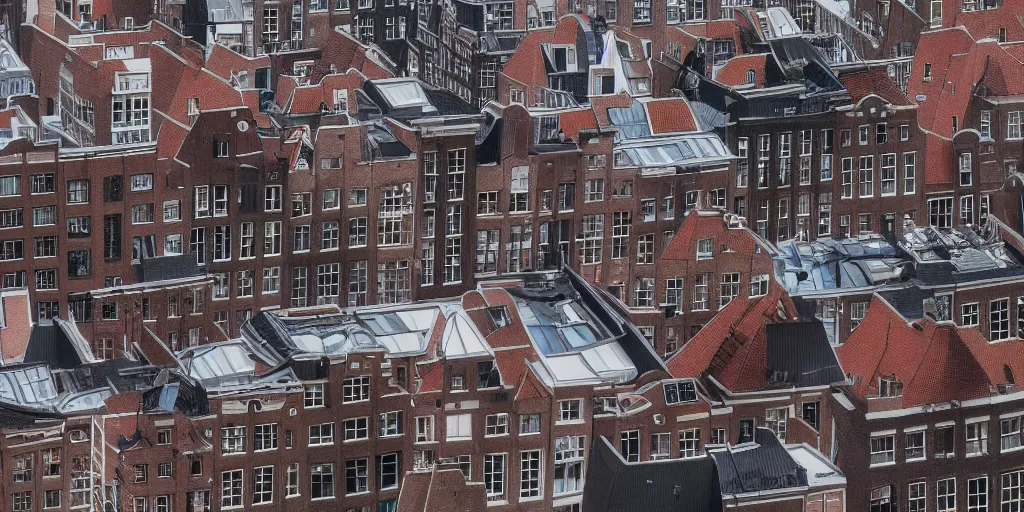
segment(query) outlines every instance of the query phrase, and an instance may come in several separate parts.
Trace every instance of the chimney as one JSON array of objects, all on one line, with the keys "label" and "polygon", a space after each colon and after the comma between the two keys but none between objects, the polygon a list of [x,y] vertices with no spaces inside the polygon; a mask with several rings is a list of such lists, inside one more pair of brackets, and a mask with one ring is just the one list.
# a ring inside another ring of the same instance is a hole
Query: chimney
[{"label": "chimney", "polygon": [[937,311],[935,302],[934,298],[927,298],[922,301],[923,317],[933,322],[937,320]]}]

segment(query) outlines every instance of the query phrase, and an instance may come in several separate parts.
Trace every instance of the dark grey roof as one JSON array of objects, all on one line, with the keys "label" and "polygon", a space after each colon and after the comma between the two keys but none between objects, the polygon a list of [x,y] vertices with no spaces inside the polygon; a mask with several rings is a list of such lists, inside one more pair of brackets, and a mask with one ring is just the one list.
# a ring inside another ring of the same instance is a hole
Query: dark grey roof
[{"label": "dark grey roof", "polygon": [[85,364],[74,368],[68,374],[71,382],[77,390],[84,390],[112,386],[116,393],[136,391],[141,387],[150,385],[160,368],[144,366],[137,361],[123,358],[118,358]]},{"label": "dark grey roof", "polygon": [[719,512],[723,509],[721,493],[719,489],[719,476],[713,459],[706,457],[638,463],[626,463],[603,436],[595,440],[591,450],[581,510],[589,512],[633,512],[637,511],[668,512]]},{"label": "dark grey roof", "polygon": [[63,418],[57,415],[33,411],[25,411],[6,405],[0,407],[0,429],[19,429],[30,428],[41,424],[61,422]]},{"label": "dark grey roof", "polygon": [[162,281],[197,277],[203,275],[196,262],[195,256],[191,254],[144,258],[135,266],[137,281],[141,283]]},{"label": "dark grey roof", "polygon": [[808,486],[806,470],[796,463],[772,431],[764,428],[755,429],[755,447],[746,447],[740,446],[709,452],[717,463],[717,471],[722,494],[727,495]]},{"label": "dark grey roof", "polygon": [[904,287],[906,288],[892,289],[883,289],[877,293],[905,318],[910,320],[920,319],[924,317],[923,302],[925,299],[934,298],[934,293],[929,290],[923,290],[915,286]]},{"label": "dark grey roof", "polygon": [[65,332],[56,324],[38,324],[33,327],[25,353],[23,363],[42,363],[47,365],[52,369],[68,369],[80,366],[83,362]]},{"label": "dark grey roof", "polygon": [[796,387],[808,387],[828,385],[842,381],[845,377],[835,353],[831,346],[823,324],[817,320],[808,322],[776,323],[766,325],[766,335],[767,345],[766,349],[767,367],[770,379],[777,372],[782,372],[777,381],[789,383]]},{"label": "dark grey roof", "polygon": [[476,115],[480,113],[479,109],[475,108],[471,104],[452,92],[444,89],[429,87],[425,87],[424,90],[432,105],[434,105],[440,115]]},{"label": "dark grey roof", "polygon": [[955,265],[947,261],[918,264],[915,268],[914,281],[920,285],[929,287],[950,285],[976,281],[995,279],[1003,279],[1024,277],[1024,268],[1016,266],[1009,266],[1005,268],[995,268],[965,272],[958,271]]}]

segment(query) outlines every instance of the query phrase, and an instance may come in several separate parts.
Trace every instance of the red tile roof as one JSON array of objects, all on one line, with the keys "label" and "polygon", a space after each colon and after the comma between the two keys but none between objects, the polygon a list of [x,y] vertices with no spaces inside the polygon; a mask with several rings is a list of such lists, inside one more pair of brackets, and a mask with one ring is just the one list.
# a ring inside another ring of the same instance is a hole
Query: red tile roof
[{"label": "red tile roof", "polygon": [[903,384],[903,395],[889,408],[903,408],[992,396],[995,385],[1011,383],[1014,376],[1024,375],[1024,341],[1016,339],[992,343],[986,340],[978,329],[924,320],[909,324],[882,299],[874,297],[866,316],[837,353],[845,371],[855,379],[851,391],[861,399],[878,396],[879,377],[893,376]]},{"label": "red tile roof", "polygon": [[[706,374],[713,377],[732,392],[747,392],[779,388],[767,380],[767,325],[791,319],[795,316],[796,308],[781,285],[771,281],[767,295],[757,298],[737,297],[724,308],[679,352],[666,363],[673,377],[679,378],[688,377],[695,378]],[[778,314],[780,301],[788,318],[781,319]]]},{"label": "red tile roof", "polygon": [[747,72],[752,70],[755,74],[755,85],[759,88],[765,86],[765,70],[768,54],[750,54],[748,55],[739,55],[729,60],[714,76],[714,80],[728,86],[734,87],[748,84]]},{"label": "red tile roof", "polygon": [[588,109],[559,113],[559,125],[566,138],[574,141],[579,142],[579,131],[586,129],[593,130],[597,128],[597,122],[593,110],[588,108]]},{"label": "red tile roof", "polygon": [[501,69],[502,74],[524,85],[535,86],[548,86],[546,67],[544,63],[543,51],[541,44],[551,42],[554,36],[554,29],[532,31],[526,35],[511,58]]},{"label": "red tile roof", "polygon": [[251,58],[245,56],[237,53],[230,49],[220,44],[214,44],[206,61],[205,66],[222,78],[229,79],[232,74],[237,74],[242,70],[250,72],[250,81],[254,79],[254,73],[256,68],[268,68],[271,66],[269,57],[265,55]]},{"label": "red tile roof", "polygon": [[[676,234],[664,250],[660,258],[666,260],[692,260],[695,256],[696,241],[700,239],[711,238],[717,239],[718,245],[726,245],[730,251],[741,254],[752,255],[758,244],[757,235],[744,227],[726,227],[726,219],[718,212],[711,212],[706,210],[700,212],[692,211],[686,217]],[[766,253],[763,258],[770,258]]]},{"label": "red tile roof", "polygon": [[875,68],[867,70],[846,73],[839,76],[840,81],[851,95],[851,100],[856,104],[869,95],[875,95],[895,106],[907,106],[912,104],[906,96],[889,77],[885,68]]},{"label": "red tile roof", "polygon": [[632,106],[634,99],[628,94],[623,92],[613,95],[592,96],[590,101],[599,126],[606,127],[611,125],[608,113],[608,108],[628,108]]},{"label": "red tile roof", "polygon": [[699,131],[696,120],[688,102],[682,98],[667,98],[649,101],[646,105],[653,134],[660,134]]}]

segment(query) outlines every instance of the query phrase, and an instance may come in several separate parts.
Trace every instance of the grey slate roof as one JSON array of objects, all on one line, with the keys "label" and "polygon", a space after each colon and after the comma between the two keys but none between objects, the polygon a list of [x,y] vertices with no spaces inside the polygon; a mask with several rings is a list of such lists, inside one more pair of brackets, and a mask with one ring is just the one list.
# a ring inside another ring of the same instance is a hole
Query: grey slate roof
[{"label": "grey slate roof", "polygon": [[28,344],[26,348],[23,363],[44,363],[52,369],[68,369],[80,366],[83,362],[64,331],[56,324],[38,324],[33,327]]},{"label": "grey slate roof", "polygon": [[721,512],[723,508],[718,476],[714,460],[709,457],[689,459],[672,459],[654,462],[636,463],[626,463],[604,437],[598,437],[591,449],[583,498],[582,509],[588,512],[631,512],[640,511],[663,512]]},{"label": "grey slate roof", "polygon": [[137,281],[141,283],[181,279],[203,275],[196,262],[195,256],[190,254],[144,258],[135,266]]},{"label": "grey slate roof", "polygon": [[932,287],[995,279],[1004,279],[1024,277],[1024,268],[1016,266],[1009,266],[1005,268],[995,268],[964,272],[960,271],[951,263],[947,261],[919,264],[915,269],[914,281],[920,285]]},{"label": "grey slate roof", "polygon": [[710,452],[717,463],[717,471],[722,494],[728,495],[808,486],[806,470],[796,463],[773,432],[763,427],[755,430],[755,442],[757,446],[748,448],[740,446]]},{"label": "grey slate roof", "polygon": [[878,292],[880,296],[905,318],[909,320],[920,319],[924,317],[923,302],[925,299],[934,298],[934,293],[914,286],[910,286],[904,288],[883,290]]},{"label": "grey slate roof", "polygon": [[823,324],[818,321],[768,324],[766,328],[766,362],[770,377],[773,372],[784,372],[783,380],[797,387],[808,387],[828,385],[845,380],[845,376],[829,340]]}]

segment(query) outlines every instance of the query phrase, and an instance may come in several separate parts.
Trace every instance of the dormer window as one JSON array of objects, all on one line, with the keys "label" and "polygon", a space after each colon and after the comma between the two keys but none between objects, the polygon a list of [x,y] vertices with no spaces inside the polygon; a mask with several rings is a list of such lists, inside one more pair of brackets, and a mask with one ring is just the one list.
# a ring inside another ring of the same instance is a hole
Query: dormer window
[{"label": "dormer window", "polygon": [[553,46],[551,52],[553,64],[556,72],[576,72],[578,69],[575,48],[571,46]]},{"label": "dormer window", "polygon": [[878,396],[881,398],[898,397],[902,396],[903,390],[903,383],[896,378],[894,374],[891,376],[884,376],[879,378]]},{"label": "dormer window", "polygon": [[333,92],[333,111],[337,113],[348,112],[348,94],[346,89],[335,89]]},{"label": "dormer window", "polygon": [[230,156],[230,145],[228,141],[215,141],[214,145],[215,157],[220,158],[226,158]]},{"label": "dormer window", "polygon": [[746,83],[749,84],[755,84],[756,80],[756,74],[754,70],[748,70],[746,74]]},{"label": "dormer window", "polygon": [[492,307],[487,309],[490,318],[496,330],[497,329],[509,325],[510,321],[507,308],[506,306],[500,306],[496,307]]},{"label": "dormer window", "polygon": [[690,381],[684,381],[682,382],[674,382],[664,384],[664,389],[666,404],[671,405],[686,402],[695,402],[697,399],[695,385]]},{"label": "dormer window", "polygon": [[710,238],[698,240],[697,244],[697,248],[696,252],[697,260],[707,260],[713,258],[712,247],[712,239]]},{"label": "dormer window", "polygon": [[925,63],[924,65],[923,80],[926,81],[930,81],[931,79],[931,64],[929,63]]}]

